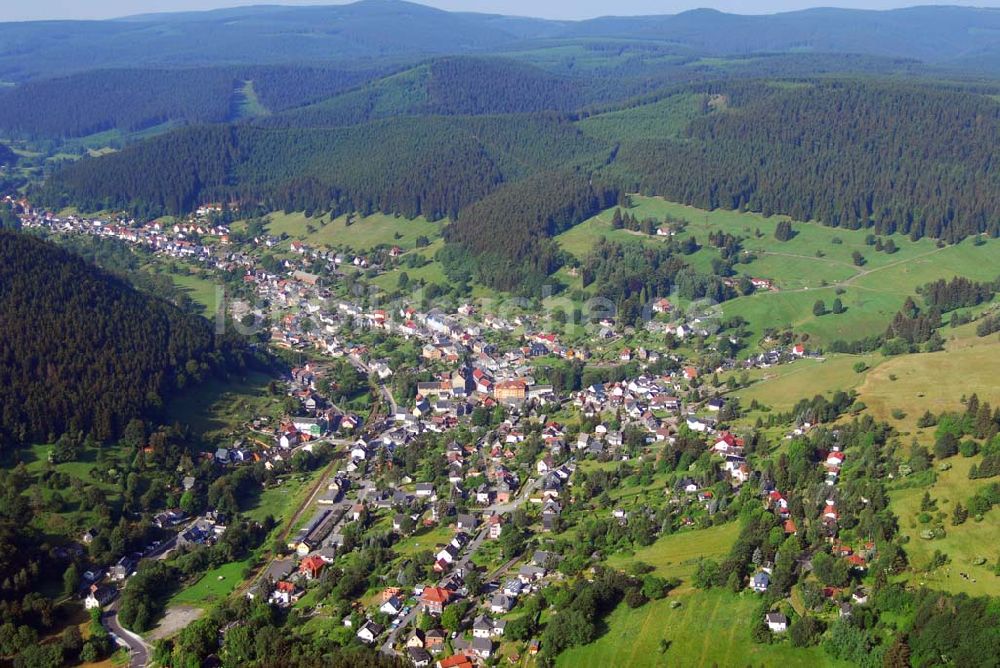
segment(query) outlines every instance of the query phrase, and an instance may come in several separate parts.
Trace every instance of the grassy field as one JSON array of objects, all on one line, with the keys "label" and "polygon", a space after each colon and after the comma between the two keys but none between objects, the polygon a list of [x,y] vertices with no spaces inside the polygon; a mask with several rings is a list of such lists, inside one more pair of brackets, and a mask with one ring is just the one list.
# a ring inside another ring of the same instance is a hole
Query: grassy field
[{"label": "grassy field", "polygon": [[255,89],[253,80],[247,80],[242,82],[238,89],[234,92],[235,102],[234,117],[238,119],[257,117],[267,115],[271,112],[262,104]]},{"label": "grassy field", "polygon": [[243,570],[249,564],[249,560],[228,563],[207,572],[194,584],[182,590],[172,597],[166,606],[187,605],[205,608],[229,595],[242,581]]},{"label": "grassy field", "polygon": [[169,274],[172,282],[195,302],[203,307],[203,315],[210,318],[217,312],[219,295],[216,282],[200,274]]},{"label": "grassy field", "polygon": [[[975,522],[972,517],[960,526],[952,526],[950,520],[954,505],[959,502],[963,503],[980,488],[996,480],[969,480],[967,476],[970,466],[981,459],[956,456],[947,460],[953,467],[947,471],[939,471],[936,482],[930,487],[915,487],[893,491],[890,495],[892,510],[898,514],[901,532],[910,539],[906,547],[912,569],[918,572],[910,575],[911,582],[953,592],[963,592],[974,595],[1000,595],[1000,577],[993,574],[992,569],[1000,555],[997,545],[997,538],[1000,534],[1000,509],[995,509],[985,514],[982,522]],[[926,526],[916,521],[923,495],[926,490],[937,502],[938,510],[947,514],[947,518],[944,524],[947,534],[944,538],[930,541],[920,538],[919,533]],[[930,573],[919,572],[926,568],[935,550],[940,550],[950,557],[951,563]],[[979,566],[972,564],[976,558],[985,558],[988,563]],[[970,579],[961,578],[961,572],[968,574]]]},{"label": "grassy field", "polygon": [[434,550],[436,545],[449,542],[454,536],[454,530],[446,525],[439,525],[429,529],[420,531],[402,540],[393,546],[393,551],[402,556],[410,556],[425,550]]},{"label": "grassy field", "polygon": [[424,236],[433,241],[440,236],[442,224],[428,221],[421,217],[410,220],[380,213],[365,217],[355,215],[350,226],[346,225],[347,215],[331,219],[327,215],[308,218],[301,212],[290,213],[276,212],[269,215],[270,222],[268,229],[274,235],[287,234],[291,237],[319,247],[348,247],[358,251],[365,251],[381,245],[396,246],[405,249],[415,248],[417,237]]},{"label": "grassy field", "polygon": [[[37,512],[38,525],[46,532],[53,535],[75,536],[98,521],[99,517],[80,496],[68,490],[61,490],[59,494],[63,500],[57,512],[47,509]],[[118,503],[120,499],[120,488],[113,482],[100,481],[91,473],[95,470],[110,470],[116,467],[119,456],[125,454],[121,449],[109,447],[104,450],[107,456],[99,461],[97,449],[83,449],[75,461],[54,464],[55,470],[82,480],[86,484],[94,485],[103,491],[109,503]],[[18,450],[16,454],[18,460],[24,463],[29,473],[37,476],[49,466],[48,457],[54,446],[50,444],[37,444],[27,448]],[[60,595],[61,590],[57,582],[47,580],[42,585],[43,593],[55,597]],[[56,492],[43,484],[38,484],[31,489],[37,490],[46,501],[50,501]]]},{"label": "grassy field", "polygon": [[167,411],[171,418],[190,426],[195,433],[207,438],[222,436],[238,427],[248,420],[261,415],[276,415],[280,412],[281,398],[270,396],[267,386],[271,378],[265,374],[253,372],[242,378],[236,378],[226,381],[213,379],[184,391],[167,405]]},{"label": "grassy field", "polygon": [[[737,595],[721,589],[678,597],[673,595],[633,610],[622,604],[606,619],[606,632],[594,643],[569,650],[558,656],[557,665],[561,668],[602,668],[609,666],[645,667],[650,666],[737,666],[752,665],[802,667],[842,665],[834,662],[818,648],[801,649],[792,647],[787,640],[773,645],[756,645],[750,639],[751,618],[756,612],[759,602],[753,594],[745,593]],[[659,645],[662,638],[672,643],[666,653],[660,653]],[[669,607],[672,600],[680,600],[681,606],[675,609]]]},{"label": "grassy field", "polygon": [[739,533],[739,526],[736,522],[699,530],[683,531],[660,538],[650,546],[637,550],[634,555],[614,555],[607,560],[611,567],[624,568],[635,562],[642,562],[653,566],[657,574],[666,577],[677,577],[686,581],[678,591],[690,591],[690,585],[687,581],[694,572],[698,558],[720,558],[726,555]]},{"label": "grassy field", "polygon": [[755,399],[760,403],[779,411],[789,410],[802,398],[811,398],[817,394],[829,395],[839,390],[848,391],[859,387],[866,379],[865,375],[854,371],[853,367],[859,360],[871,368],[885,359],[879,354],[858,355],[832,354],[822,360],[806,359],[765,369],[753,369],[747,374],[753,382],[749,387],[733,392],[732,396],[738,397],[745,409]]},{"label": "grassy field", "polygon": [[292,510],[310,481],[309,477],[293,476],[282,479],[281,485],[267,488],[260,493],[253,507],[244,514],[250,519],[260,521],[269,515],[279,519],[285,517]]},{"label": "grassy field", "polygon": [[406,290],[412,290],[416,283],[422,281],[428,284],[446,285],[447,281],[441,263],[433,260],[436,253],[444,244],[444,239],[437,239],[428,246],[407,251],[407,253],[419,255],[431,261],[418,268],[399,267],[386,272],[372,280],[373,284],[382,289],[389,291],[397,289],[400,275],[405,272],[408,277],[410,285]]},{"label": "grassy field", "polygon": [[[758,335],[766,328],[791,328],[821,341],[850,340],[881,333],[907,296],[914,294],[916,287],[930,281],[960,275],[979,280],[997,278],[996,258],[1000,242],[991,240],[977,247],[970,239],[957,245],[938,248],[934,240],[924,238],[916,243],[898,234],[891,238],[899,250],[891,254],[877,251],[865,242],[869,231],[832,228],[816,223],[794,222],[795,237],[782,243],[773,238],[776,225],[789,217],[721,210],[707,211],[654,198],[633,196],[632,214],[641,219],[651,217],[661,220],[668,216],[685,220],[688,225],[678,238],[693,236],[704,245],[711,231],[724,231],[744,238],[742,247],[756,258],[751,262],[735,266],[739,273],[772,280],[779,291],[759,293],[727,302],[724,307],[727,316],[741,315],[751,323],[751,331]],[[563,249],[582,259],[602,236],[615,241],[653,246],[664,244],[664,239],[611,228],[612,210],[607,210],[556,237]],[[829,307],[837,296],[847,309],[843,314],[814,317],[811,306],[820,298]],[[685,259],[696,268],[707,271],[718,252],[705,247]],[[858,251],[865,259],[864,266],[855,266],[851,255]]]},{"label": "grassy field", "polygon": [[[996,406],[1000,401],[1000,342],[995,335],[982,338],[969,336],[970,326],[958,330],[942,329],[944,337],[953,331],[958,338],[948,341],[944,352],[907,355],[891,358],[867,373],[864,383],[859,388],[860,398],[877,419],[889,419],[899,430],[915,434],[925,441],[931,440],[933,428],[926,433],[916,427],[916,421],[927,409],[934,413],[962,408],[960,401],[962,396],[977,393],[982,401],[987,401]],[[892,420],[890,416],[893,408],[903,408],[907,416],[902,420]]]}]

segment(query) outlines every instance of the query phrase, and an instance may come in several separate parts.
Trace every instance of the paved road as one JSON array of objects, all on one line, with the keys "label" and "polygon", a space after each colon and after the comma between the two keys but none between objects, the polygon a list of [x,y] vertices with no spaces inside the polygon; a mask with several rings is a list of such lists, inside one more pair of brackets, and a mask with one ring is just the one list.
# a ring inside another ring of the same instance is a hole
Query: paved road
[{"label": "paved road", "polygon": [[[445,586],[452,577],[454,573],[467,567],[473,556],[487,538],[489,531],[489,525],[485,525],[466,547],[463,556],[452,564],[452,570],[438,582],[437,586]],[[485,508],[485,512],[491,511],[502,514],[512,511],[527,501],[533,492],[537,490],[542,484],[542,479],[538,478],[531,481],[527,484],[515,500],[505,504],[494,504]],[[402,618],[396,628],[391,631],[388,637],[381,647],[381,651],[385,654],[396,656],[394,646],[400,633],[410,625],[419,613],[420,608],[419,604],[413,607],[407,615]],[[509,568],[509,563],[501,569]]]},{"label": "paved road", "polygon": [[102,613],[101,621],[105,627],[119,643],[129,647],[129,668],[144,668],[149,665],[150,646],[138,635],[122,627],[118,620],[117,613],[117,602]]}]

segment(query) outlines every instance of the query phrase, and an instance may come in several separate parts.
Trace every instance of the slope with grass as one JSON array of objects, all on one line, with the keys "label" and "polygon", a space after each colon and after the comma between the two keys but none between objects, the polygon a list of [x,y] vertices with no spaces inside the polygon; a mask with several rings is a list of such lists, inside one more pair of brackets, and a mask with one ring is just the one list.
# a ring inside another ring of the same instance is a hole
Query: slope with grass
[{"label": "slope with grass", "polygon": [[651,545],[637,550],[633,555],[617,554],[608,559],[608,564],[613,567],[624,568],[633,563],[640,562],[653,566],[657,575],[669,578],[677,577],[686,580],[679,591],[690,591],[690,583],[686,582],[694,572],[699,558],[707,558],[720,559],[726,555],[739,534],[740,528],[737,522],[704,529],[683,531],[662,537]]},{"label": "slope with grass", "polygon": [[[567,650],[558,657],[557,666],[564,668],[602,668],[606,666],[713,666],[761,665],[812,668],[818,665],[829,666],[846,665],[831,660],[818,648],[794,648],[786,641],[768,645],[754,644],[751,640],[749,618],[756,614],[760,600],[749,592],[738,595],[719,589],[682,596],[672,595],[662,600],[650,602],[638,609],[631,609],[623,603],[605,619],[606,630],[594,643]],[[661,639],[670,643],[666,652],[661,651]],[[676,600],[681,604],[677,609],[670,606]]]},{"label": "slope with grass", "polygon": [[[639,219],[652,218],[661,221],[668,217],[685,221],[684,230],[675,236],[679,241],[693,236],[703,247],[684,259],[698,269],[707,270],[719,251],[706,246],[709,233],[722,231],[743,238],[742,247],[754,259],[733,267],[740,274],[774,281],[776,291],[763,291],[727,302],[724,306],[726,316],[743,316],[750,324],[750,331],[759,337],[765,330],[789,327],[819,343],[855,339],[882,333],[899,306],[923,284],[939,279],[963,276],[980,281],[997,278],[996,256],[1000,250],[1000,242],[990,239],[978,244],[970,240],[940,247],[930,238],[914,242],[898,234],[882,239],[892,239],[898,250],[893,253],[879,252],[867,242],[871,231],[834,228],[815,223],[793,222],[794,237],[781,243],[774,238],[778,222],[791,220],[786,216],[765,216],[754,213],[723,210],[708,211],[659,199],[634,195],[629,213]],[[582,260],[601,237],[619,242],[656,246],[666,243],[665,238],[640,234],[629,230],[611,228],[612,208],[555,237],[561,248]],[[813,303],[822,299],[829,310],[835,298],[840,298],[847,310],[840,314],[813,315]],[[855,252],[862,254],[865,263],[858,267],[852,258]]]},{"label": "slope with grass", "polygon": [[755,369],[748,373],[751,383],[749,387],[732,392],[732,396],[739,398],[743,407],[748,407],[754,400],[777,411],[785,411],[790,409],[803,398],[810,398],[818,394],[828,396],[837,391],[850,391],[856,389],[866,381],[866,374],[857,372],[854,367],[859,362],[870,368],[882,363],[884,359],[880,354],[857,355],[832,354],[820,359],[802,359],[790,364],[785,364],[763,369]]},{"label": "slope with grass", "polygon": [[443,223],[429,221],[421,216],[411,219],[379,213],[368,215],[345,214],[331,218],[329,214],[308,218],[301,212],[292,213],[276,212],[269,215],[268,231],[273,235],[279,236],[283,234],[317,247],[343,247],[361,251],[367,251],[379,246],[399,246],[402,250],[414,249],[418,238],[425,237],[430,241],[440,237]]},{"label": "slope with grass", "polygon": [[[899,516],[900,531],[910,541],[905,545],[911,568],[908,577],[911,583],[951,592],[962,592],[972,595],[1000,596],[1000,577],[993,572],[998,558],[996,537],[1000,534],[1000,510],[994,509],[984,515],[981,522],[971,517],[960,526],[952,526],[950,520],[955,504],[962,503],[965,507],[968,497],[996,480],[968,480],[968,471],[981,457],[967,458],[956,456],[946,460],[952,467],[945,471],[937,471],[936,481],[928,487],[915,486],[893,491],[890,496],[892,510]],[[926,491],[936,502],[937,511],[944,513],[948,519],[944,523],[946,537],[927,541],[919,536],[926,525],[919,522],[921,499]],[[926,570],[936,549],[949,556],[950,562],[929,572]],[[975,564],[978,559],[986,559],[984,564]]]},{"label": "slope with grass", "polygon": [[265,373],[251,372],[242,377],[234,377],[228,380],[212,379],[181,394],[167,404],[166,411],[170,418],[190,427],[199,437],[210,440],[226,436],[250,420],[261,415],[275,417],[281,415],[283,409],[280,397],[272,396],[267,389],[271,378]]},{"label": "slope with grass", "polygon": [[[933,429],[923,431],[917,428],[916,421],[926,410],[938,415],[942,412],[964,410],[960,402],[961,397],[977,393],[982,401],[1000,405],[1000,385],[996,382],[1000,374],[1000,342],[995,335],[981,338],[975,336],[973,324],[952,330],[947,327],[941,330],[944,337],[955,337],[948,341],[944,352],[905,355],[888,359],[867,373],[864,383],[859,388],[860,397],[876,419],[888,419],[900,430],[914,433],[929,445],[933,438]],[[901,421],[890,417],[895,408],[903,409],[907,414]]]}]

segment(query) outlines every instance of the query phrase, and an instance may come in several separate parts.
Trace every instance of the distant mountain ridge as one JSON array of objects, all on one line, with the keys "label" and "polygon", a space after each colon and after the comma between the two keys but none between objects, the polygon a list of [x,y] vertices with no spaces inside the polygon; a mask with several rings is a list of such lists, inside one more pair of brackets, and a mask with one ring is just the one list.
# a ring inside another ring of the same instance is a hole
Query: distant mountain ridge
[{"label": "distant mountain ridge", "polygon": [[387,60],[446,54],[479,53],[508,49],[527,42],[590,38],[648,40],[672,44],[683,50],[712,56],[766,52],[835,52],[919,59],[931,63],[995,67],[1000,61],[1000,9],[940,6],[881,11],[822,8],[768,15],[739,15],[710,10],[694,10],[674,15],[603,18],[574,22],[445,11],[399,0],[363,0],[354,4],[330,6],[295,6],[265,5],[197,12],[143,15],[104,21],[49,21],[0,24],[0,79],[18,81],[87,69],[120,67],[306,63]]}]

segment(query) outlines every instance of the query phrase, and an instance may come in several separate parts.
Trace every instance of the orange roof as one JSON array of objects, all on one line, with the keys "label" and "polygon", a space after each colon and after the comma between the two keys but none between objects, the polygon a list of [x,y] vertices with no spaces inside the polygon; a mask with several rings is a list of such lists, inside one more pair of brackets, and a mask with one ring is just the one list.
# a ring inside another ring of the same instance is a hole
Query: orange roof
[{"label": "orange roof", "polygon": [[304,558],[300,564],[300,570],[308,570],[319,571],[325,566],[326,562],[321,557],[313,555]]},{"label": "orange roof", "polygon": [[523,380],[518,379],[514,380],[500,382],[495,385],[497,390],[512,389],[526,389],[527,383]]},{"label": "orange roof", "polygon": [[440,660],[437,665],[441,668],[471,668],[473,664],[470,658],[463,654],[457,654],[450,657]]},{"label": "orange roof", "polygon": [[437,587],[428,587],[423,590],[421,597],[424,601],[432,602],[447,603],[451,596],[451,592],[445,588]]}]

